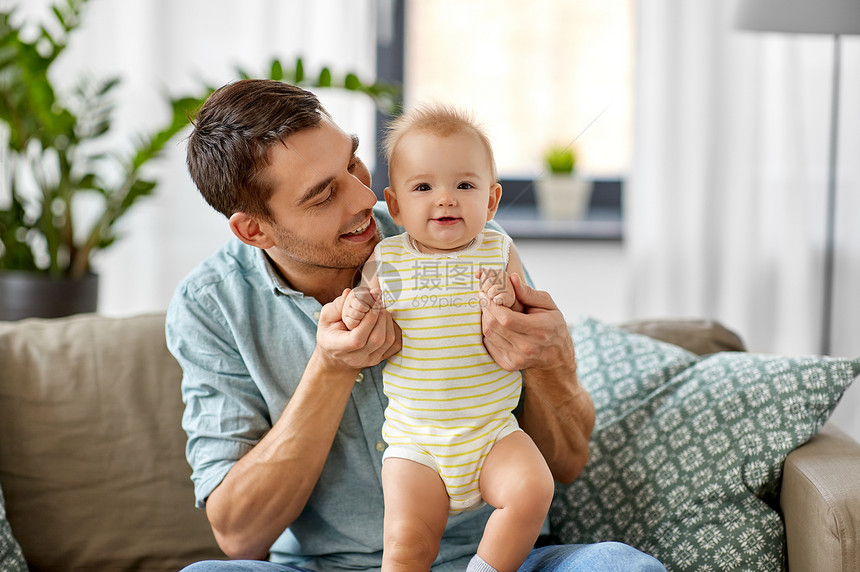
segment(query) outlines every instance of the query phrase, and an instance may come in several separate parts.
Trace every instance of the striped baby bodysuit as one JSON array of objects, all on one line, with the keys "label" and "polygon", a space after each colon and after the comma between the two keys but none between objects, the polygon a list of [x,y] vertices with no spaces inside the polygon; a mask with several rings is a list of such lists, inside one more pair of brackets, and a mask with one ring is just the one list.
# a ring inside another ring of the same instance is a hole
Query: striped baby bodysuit
[{"label": "striped baby bodysuit", "polygon": [[406,233],[379,242],[374,252],[378,278],[384,304],[402,330],[402,350],[389,359],[383,371],[384,392],[389,398],[382,435],[389,445],[384,456],[406,458],[430,467],[440,474],[448,492],[450,513],[483,505],[479,489],[480,469],[493,443],[519,428],[512,412],[518,402],[522,384],[521,373],[504,371],[484,349],[481,325],[480,284],[474,273],[480,268],[506,269],[511,242],[510,237],[491,230],[485,230],[464,249],[451,253],[425,254],[416,249]]}]

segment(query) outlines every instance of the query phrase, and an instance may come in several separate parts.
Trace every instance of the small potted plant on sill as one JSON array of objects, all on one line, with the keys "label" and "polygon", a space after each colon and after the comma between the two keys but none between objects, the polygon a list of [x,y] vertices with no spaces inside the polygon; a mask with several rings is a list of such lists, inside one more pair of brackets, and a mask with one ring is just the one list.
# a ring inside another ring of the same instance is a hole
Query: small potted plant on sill
[{"label": "small potted plant on sill", "polygon": [[[0,11],[0,242],[0,320],[15,320],[27,317],[57,317],[96,310],[98,279],[90,267],[91,254],[112,244],[117,238],[115,225],[140,199],[152,194],[157,182],[143,175],[142,167],[160,155],[166,144],[189,123],[189,117],[214,89],[206,86],[197,95],[168,99],[173,113],[168,123],[148,136],[141,137],[125,151],[104,152],[104,142],[112,124],[113,89],[120,83],[118,77],[99,80],[84,77],[70,93],[57,94],[49,78],[49,69],[64,49],[70,35],[79,25],[86,0],[62,0],[52,7],[54,22],[42,27],[33,40],[26,39],[26,23],[17,23],[12,10]],[[292,68],[286,70],[276,58],[270,66],[270,78],[311,88],[324,87],[361,92],[370,96],[385,113],[395,109],[400,95],[396,87],[376,82],[368,85],[351,73],[336,81],[327,67],[314,77],[305,73],[300,57]],[[100,208],[81,221],[76,204],[83,198],[92,206],[96,196]],[[239,77],[250,77],[246,71],[236,70]]]},{"label": "small potted plant on sill", "polygon": [[579,176],[576,171],[576,155],[572,145],[551,145],[544,155],[545,171],[535,180],[538,209],[542,216],[547,219],[577,220],[583,218],[587,212],[592,190],[592,182]]}]

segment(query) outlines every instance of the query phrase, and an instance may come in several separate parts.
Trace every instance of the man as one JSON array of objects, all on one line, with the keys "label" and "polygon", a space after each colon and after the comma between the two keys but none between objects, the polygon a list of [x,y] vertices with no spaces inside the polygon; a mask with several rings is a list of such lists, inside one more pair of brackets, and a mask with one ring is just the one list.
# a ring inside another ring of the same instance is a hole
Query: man
[{"label": "man", "polygon": [[[352,331],[340,321],[344,296],[355,283],[358,271],[382,235],[400,232],[370,189],[370,173],[356,155],[358,140],[340,130],[311,93],[281,82],[248,79],[223,87],[212,95],[200,111],[188,143],[188,168],[206,202],[226,216],[236,238],[199,266],[178,288],[167,316],[167,343],[183,369],[184,427],[188,435],[187,455],[192,468],[197,504],[205,509],[218,544],[229,557],[247,562],[197,563],[193,570],[374,570],[381,562],[383,502],[380,475],[384,445],[380,433],[385,405],[379,363],[400,349],[400,334],[386,310],[377,310]],[[484,319],[485,345],[495,360],[508,370],[524,370],[524,400],[517,419],[541,450],[556,480],[571,483],[585,466],[595,413],[589,396],[577,383],[573,345],[563,318],[548,295],[515,280],[514,287],[526,314],[495,306]],[[656,561],[625,546],[613,544],[551,548],[533,552],[523,570],[596,569],[595,561],[630,569],[663,569]],[[480,539],[490,507],[450,518],[434,571],[464,570]]]}]

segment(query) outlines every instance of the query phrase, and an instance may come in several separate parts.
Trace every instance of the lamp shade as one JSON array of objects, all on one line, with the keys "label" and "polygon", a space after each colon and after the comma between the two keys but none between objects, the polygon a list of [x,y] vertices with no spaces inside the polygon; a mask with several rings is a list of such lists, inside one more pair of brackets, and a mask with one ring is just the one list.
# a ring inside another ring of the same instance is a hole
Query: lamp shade
[{"label": "lamp shade", "polygon": [[735,23],[737,28],[746,30],[794,33],[829,34],[860,34],[860,0],[739,0]]}]

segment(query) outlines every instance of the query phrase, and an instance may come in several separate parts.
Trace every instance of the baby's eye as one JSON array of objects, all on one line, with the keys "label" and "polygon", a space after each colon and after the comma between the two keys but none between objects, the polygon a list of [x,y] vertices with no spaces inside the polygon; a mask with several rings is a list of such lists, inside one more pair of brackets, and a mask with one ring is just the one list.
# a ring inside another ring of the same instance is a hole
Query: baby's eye
[{"label": "baby's eye", "polygon": [[431,186],[429,184],[424,183],[416,185],[415,190],[418,191],[429,191],[431,190]]},{"label": "baby's eye", "polygon": [[463,182],[459,183],[457,188],[460,189],[469,189],[476,188],[471,183],[467,182]]}]

